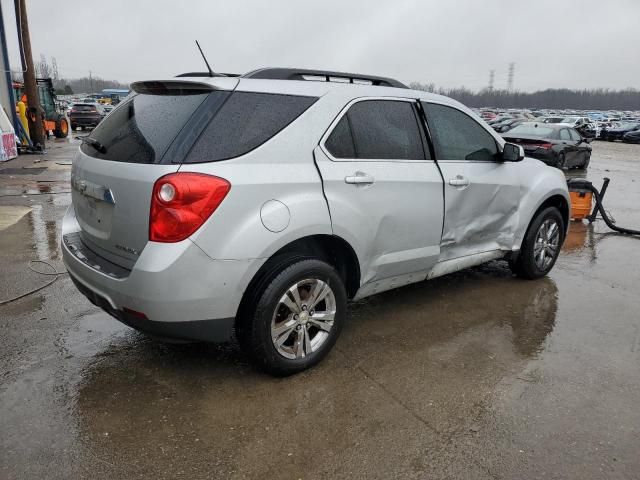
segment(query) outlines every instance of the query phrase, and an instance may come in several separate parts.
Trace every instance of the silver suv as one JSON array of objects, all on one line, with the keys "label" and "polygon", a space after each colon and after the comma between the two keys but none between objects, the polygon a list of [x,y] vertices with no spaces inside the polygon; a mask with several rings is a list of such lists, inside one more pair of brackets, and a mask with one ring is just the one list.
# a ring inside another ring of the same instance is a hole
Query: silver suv
[{"label": "silver suv", "polygon": [[72,205],[64,218],[62,244],[65,264],[78,289],[94,303],[127,325],[164,339],[223,341],[235,336],[254,364],[272,374],[288,375],[318,363],[333,347],[346,319],[346,302],[497,259],[507,259],[516,275],[531,279],[546,275],[554,265],[568,226],[570,202],[563,173],[524,156],[521,147],[507,143],[467,108],[449,98],[409,89],[393,79],[322,71],[263,69],[240,76],[206,76],[199,74],[132,84],[133,96],[114,109],[84,141],[72,164]]}]

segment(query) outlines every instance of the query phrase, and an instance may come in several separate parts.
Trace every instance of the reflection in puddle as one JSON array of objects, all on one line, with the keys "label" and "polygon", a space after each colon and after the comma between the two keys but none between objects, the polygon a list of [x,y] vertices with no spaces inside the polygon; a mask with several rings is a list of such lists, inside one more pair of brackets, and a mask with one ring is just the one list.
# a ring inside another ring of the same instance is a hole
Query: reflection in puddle
[{"label": "reflection in puddle", "polygon": [[[171,475],[181,469],[170,461],[179,457],[181,466],[195,464],[207,457],[210,476],[259,475],[263,478],[332,476],[335,467],[366,462],[366,469],[384,468],[386,462],[397,462],[399,473],[406,464],[406,451],[425,458],[429,437],[458,429],[471,419],[484,414],[499,383],[507,376],[515,376],[546,346],[546,339],[554,327],[559,293],[553,280],[523,281],[513,278],[506,267],[498,263],[382,294],[350,305],[349,320],[333,353],[315,369],[286,379],[276,379],[254,372],[234,345],[163,345],[147,340],[140,334],[112,337],[111,345],[95,356],[91,364],[84,369],[75,405],[83,443],[106,461],[131,467],[129,473],[141,472]],[[399,438],[404,438],[402,448],[388,449]],[[295,452],[319,452],[323,455],[299,455]]]},{"label": "reflection in puddle", "polygon": [[43,209],[41,204],[33,204],[29,217],[30,224],[33,232],[33,244],[37,255],[37,259],[45,261],[53,259],[54,260],[59,258],[58,237],[58,226],[56,221],[44,220],[43,215]]}]

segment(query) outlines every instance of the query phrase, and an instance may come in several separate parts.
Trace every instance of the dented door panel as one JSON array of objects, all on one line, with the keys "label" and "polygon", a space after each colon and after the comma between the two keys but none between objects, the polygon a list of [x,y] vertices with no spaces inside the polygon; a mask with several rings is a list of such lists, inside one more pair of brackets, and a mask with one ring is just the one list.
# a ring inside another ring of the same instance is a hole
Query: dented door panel
[{"label": "dented door panel", "polygon": [[438,161],[445,183],[444,194],[445,212],[440,261],[481,252],[496,250],[511,250],[519,220],[520,184],[517,169],[517,163],[503,162],[452,160]]}]

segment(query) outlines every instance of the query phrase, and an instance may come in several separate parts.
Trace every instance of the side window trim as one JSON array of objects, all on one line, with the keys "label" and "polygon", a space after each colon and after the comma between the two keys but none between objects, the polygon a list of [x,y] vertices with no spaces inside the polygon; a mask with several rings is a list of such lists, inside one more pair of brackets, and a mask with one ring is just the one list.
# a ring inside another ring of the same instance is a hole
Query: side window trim
[{"label": "side window trim", "polygon": [[[358,97],[351,100],[344,106],[333,120],[321,138],[319,144],[320,148],[331,161],[342,162],[361,162],[365,161],[372,162],[434,162],[433,158],[427,159],[376,159],[354,158],[338,158],[334,157],[326,146],[326,142],[342,118],[346,116],[349,124],[354,150],[358,154],[350,118],[347,114],[350,108],[357,103],[368,101],[395,101],[412,103],[415,117],[415,104],[420,101],[414,98],[402,97],[384,97],[368,96],[366,97]],[[417,126],[419,130],[421,126],[420,119],[416,117]],[[426,158],[428,152],[423,147],[423,153]],[[421,142],[424,140],[421,137]]]},{"label": "side window trim", "polygon": [[[454,109],[456,111],[464,115],[477,124],[479,128],[483,129],[494,141],[498,154],[501,154],[503,150],[503,146],[498,141],[492,133],[482,125],[472,116],[454,106],[444,103],[440,103],[436,101],[426,100],[421,99],[419,101],[423,110],[426,125],[430,132],[429,120],[422,104],[431,104]],[[487,160],[473,160],[459,159],[455,160],[439,159],[435,147],[435,142],[431,139],[433,146],[433,157],[436,162],[463,162],[486,163],[490,162],[493,163],[502,163],[499,159]]]}]

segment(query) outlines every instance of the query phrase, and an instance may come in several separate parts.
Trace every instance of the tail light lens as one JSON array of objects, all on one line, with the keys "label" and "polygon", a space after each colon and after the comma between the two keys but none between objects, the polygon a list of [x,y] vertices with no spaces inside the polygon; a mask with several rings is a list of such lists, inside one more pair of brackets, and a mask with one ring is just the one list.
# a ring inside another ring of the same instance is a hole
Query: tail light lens
[{"label": "tail light lens", "polygon": [[552,149],[553,145],[552,143],[543,143],[538,145],[538,148],[542,148],[543,149],[548,150]]},{"label": "tail light lens", "polygon": [[217,177],[200,173],[178,172],[161,177],[154,184],[150,210],[149,237],[151,241],[170,243],[184,240],[194,233],[206,221],[222,202],[231,188],[230,184],[227,180]]}]

